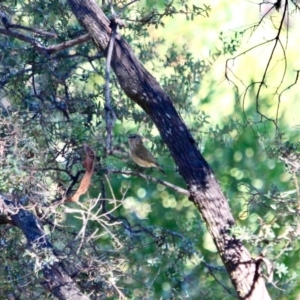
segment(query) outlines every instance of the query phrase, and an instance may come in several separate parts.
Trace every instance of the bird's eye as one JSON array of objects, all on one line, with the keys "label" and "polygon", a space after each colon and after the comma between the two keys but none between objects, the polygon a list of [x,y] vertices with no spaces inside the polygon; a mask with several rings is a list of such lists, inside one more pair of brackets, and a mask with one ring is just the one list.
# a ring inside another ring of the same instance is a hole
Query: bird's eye
[{"label": "bird's eye", "polygon": [[136,138],[138,136],[136,134],[132,134],[127,137],[129,138]]}]

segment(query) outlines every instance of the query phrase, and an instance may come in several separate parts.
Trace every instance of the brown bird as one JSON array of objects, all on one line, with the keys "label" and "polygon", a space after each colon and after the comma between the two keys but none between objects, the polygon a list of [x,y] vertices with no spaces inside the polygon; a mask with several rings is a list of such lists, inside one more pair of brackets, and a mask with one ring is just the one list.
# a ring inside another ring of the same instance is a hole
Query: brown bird
[{"label": "brown bird", "polygon": [[160,165],[157,162],[155,158],[149,150],[144,146],[142,138],[143,137],[138,134],[130,134],[132,135],[128,136],[130,152],[130,155],[134,162],[140,166],[143,167],[147,168],[152,167],[158,168],[164,175],[166,175],[164,171]]}]

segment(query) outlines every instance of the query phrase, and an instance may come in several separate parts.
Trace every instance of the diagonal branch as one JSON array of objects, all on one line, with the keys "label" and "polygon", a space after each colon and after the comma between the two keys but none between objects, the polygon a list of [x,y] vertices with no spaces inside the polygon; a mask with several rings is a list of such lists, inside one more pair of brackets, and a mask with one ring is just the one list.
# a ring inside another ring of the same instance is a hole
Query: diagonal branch
[{"label": "diagonal branch", "polygon": [[[108,154],[112,154],[112,130],[116,120],[116,117],[111,105],[110,83],[110,74],[111,62],[112,54],[114,47],[115,38],[117,30],[118,25],[114,22],[112,20],[112,30],[109,45],[107,58],[106,62],[105,79],[105,104],[104,108],[106,127],[106,153]],[[112,8],[112,3],[111,6]]]},{"label": "diagonal branch", "polygon": [[68,48],[78,45],[90,40],[91,38],[92,37],[88,34],[84,34],[86,35],[83,35],[74,39],[58,44],[47,47],[44,47],[48,54],[52,54],[56,52],[61,51]]},{"label": "diagonal branch", "polygon": [[85,42],[91,39],[90,35],[86,34],[77,38],[58,44],[47,47],[42,46],[40,42],[35,39],[23,34],[16,31],[9,30],[2,28],[0,28],[0,34],[6,35],[11,37],[16,38],[27,43],[31,44],[36,50],[42,54],[47,54],[49,55],[54,53],[77,45]]},{"label": "diagonal branch", "polygon": [[36,29],[29,27],[17,24],[11,24],[10,23],[9,28],[13,28],[26,30],[32,32],[36,34],[45,36],[51,38],[57,38],[57,34],[49,32],[44,31],[42,30]]},{"label": "diagonal branch", "polygon": [[32,213],[14,204],[4,196],[0,195],[0,217],[5,216],[8,220],[22,231],[33,251],[36,251],[37,256],[44,255],[50,255],[54,257],[54,263],[42,263],[42,273],[43,271],[45,281],[40,284],[46,289],[59,299],[64,300],[70,299],[75,300],[88,300],[89,298],[82,293],[69,275],[60,267],[58,258],[55,256],[53,247],[44,231],[43,227],[38,218]]},{"label": "diagonal branch", "polygon": [[110,173],[117,174],[122,174],[130,176],[134,176],[156,183],[158,183],[171,189],[180,194],[184,195],[188,197],[190,196],[190,192],[187,190],[182,188],[163,180],[155,178],[151,176],[136,172],[119,170],[109,170]]},{"label": "diagonal branch", "polygon": [[[207,226],[238,295],[240,299],[255,300],[269,300],[270,296],[267,291],[260,267],[252,257],[241,241],[230,234],[230,229],[234,224],[234,219],[232,215],[226,198],[221,189],[213,172],[197,148],[197,144],[191,135],[186,125],[180,117],[171,100],[152,75],[147,71],[136,57],[128,43],[117,33],[111,64],[113,69],[123,90],[130,99],[139,105],[146,112],[156,125],[176,164],[189,189],[190,195],[189,199],[195,204]],[[92,37],[98,49],[106,56],[111,33],[110,23],[98,4],[95,0],[67,0],[77,19]]]}]

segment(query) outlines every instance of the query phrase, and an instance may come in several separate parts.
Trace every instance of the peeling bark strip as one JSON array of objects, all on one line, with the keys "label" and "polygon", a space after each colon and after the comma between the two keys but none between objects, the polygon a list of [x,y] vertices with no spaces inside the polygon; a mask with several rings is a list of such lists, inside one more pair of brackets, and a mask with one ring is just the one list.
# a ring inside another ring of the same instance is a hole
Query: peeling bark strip
[{"label": "peeling bark strip", "polygon": [[[227,200],[221,191],[212,171],[198,150],[194,141],[185,124],[176,111],[169,96],[165,93],[151,74],[145,69],[134,55],[129,45],[118,33],[115,39],[111,65],[123,90],[131,99],[142,107],[155,123],[164,142],[168,147],[175,162],[188,187],[190,194],[190,200],[194,202],[206,223],[228,272],[234,286],[240,299],[266,300],[270,299],[258,265],[240,241],[229,235],[229,230],[234,222]],[[67,0],[72,10],[78,20],[91,36],[99,50],[106,56],[111,33],[110,22],[98,5],[95,0]]]},{"label": "peeling bark strip", "polygon": [[[32,213],[14,205],[11,201],[0,195],[0,217],[4,216],[22,231],[26,238],[29,245],[32,246],[32,251],[38,250],[37,256],[42,253],[39,253],[45,251],[44,255],[51,255],[56,256],[53,252],[53,248],[38,218]],[[90,298],[84,295],[79,289],[72,279],[60,266],[58,262],[55,262],[46,264],[42,263],[42,270],[45,280],[40,284],[56,297],[62,300],[89,300]],[[58,261],[57,257],[55,261]]]},{"label": "peeling bark strip", "polygon": [[84,175],[77,190],[73,196],[67,198],[65,202],[78,202],[79,199],[81,195],[85,194],[87,192],[90,185],[92,176],[93,176],[96,157],[94,150],[86,144],[85,145],[84,143],[83,148],[85,154],[85,158],[83,162],[82,163],[83,166],[86,170]]}]

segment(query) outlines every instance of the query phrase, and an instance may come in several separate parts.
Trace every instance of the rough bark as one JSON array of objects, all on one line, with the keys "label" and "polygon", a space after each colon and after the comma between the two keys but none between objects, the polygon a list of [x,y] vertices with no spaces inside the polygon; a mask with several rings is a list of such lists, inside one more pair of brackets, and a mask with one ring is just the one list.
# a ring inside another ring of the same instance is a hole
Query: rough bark
[{"label": "rough bark", "polygon": [[[53,252],[53,248],[43,229],[42,225],[37,217],[33,214],[15,205],[8,199],[0,195],[0,215],[7,219],[9,223],[11,223],[19,228],[25,236],[30,246],[34,246],[31,251],[40,250],[37,252],[47,251],[47,254],[55,256]],[[84,295],[77,286],[72,279],[60,266],[58,262],[43,264],[43,268],[42,271],[45,279],[41,284],[46,289],[59,299],[64,300],[70,299],[75,300],[86,300],[91,299]]]},{"label": "rough bark", "polygon": [[[185,124],[178,114],[170,98],[163,90],[155,79],[142,65],[134,55],[129,45],[118,33],[115,40],[111,64],[121,86],[127,96],[142,107],[155,123],[177,166],[188,187],[190,194],[190,199],[196,205],[207,225],[209,231],[215,243],[219,253],[240,299],[270,299],[262,277],[259,264],[250,254],[240,241],[229,234],[229,228],[235,224],[227,201],[211,169],[198,150],[195,142]],[[68,0],[70,6],[77,19],[92,37],[99,51],[106,56],[111,33],[110,22],[98,5],[95,0]]]}]

